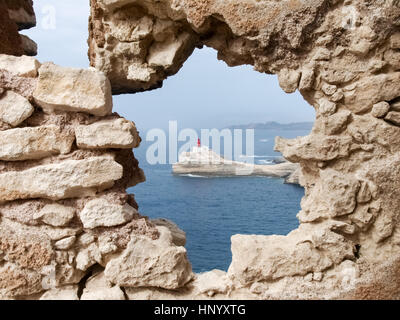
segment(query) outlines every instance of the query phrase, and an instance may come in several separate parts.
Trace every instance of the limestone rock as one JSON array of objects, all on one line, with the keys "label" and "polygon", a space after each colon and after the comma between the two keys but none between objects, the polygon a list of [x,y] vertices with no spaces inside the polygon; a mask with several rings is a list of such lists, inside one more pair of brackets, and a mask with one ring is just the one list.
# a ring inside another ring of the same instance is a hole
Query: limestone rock
[{"label": "limestone rock", "polygon": [[0,120],[9,124],[14,127],[17,126],[33,114],[34,109],[27,99],[16,93],[12,91],[6,91],[6,93],[1,97],[0,102]]},{"label": "limestone rock", "polygon": [[231,283],[226,272],[219,270],[214,270],[198,274],[193,284],[195,290],[195,294],[204,294],[210,297],[214,296],[216,293],[223,294],[227,294],[231,288]]},{"label": "limestone rock", "polygon": [[33,0],[6,0],[8,14],[10,18],[18,25],[18,30],[33,28],[36,24],[36,17],[33,8]]},{"label": "limestone rock", "polygon": [[336,111],[337,107],[336,103],[333,102],[328,100],[329,99],[322,99],[317,103],[319,104],[319,108],[318,110],[321,114],[326,116],[333,115]]},{"label": "limestone rock", "polygon": [[111,88],[109,81],[102,72],[91,69],[87,70],[61,67],[51,63],[46,63],[41,66],[39,70],[39,79],[38,84],[33,94],[36,103],[46,111],[51,112],[55,110],[68,111],[84,112],[100,116],[104,116],[112,112],[112,107]]},{"label": "limestone rock", "polygon": [[[318,231],[306,226],[301,225],[299,229],[292,231],[288,236],[278,236],[236,235],[232,236],[232,263],[229,268],[228,272],[229,276],[239,281],[243,284],[247,284],[259,281],[275,280],[285,276],[304,275],[310,272],[320,272],[353,256],[353,247],[345,238],[335,233],[328,231]],[[307,233],[303,232],[307,229]]]},{"label": "limestone rock", "polygon": [[82,160],[67,160],[60,163],[43,165],[20,171],[13,171],[0,174],[0,201],[7,201],[19,199],[35,198],[40,197],[55,200],[76,197],[81,197],[85,195],[92,195],[98,190],[103,190],[111,187],[115,180],[121,179],[123,172],[122,166],[117,163],[110,157],[95,157]]},{"label": "limestone rock", "polygon": [[186,250],[182,247],[173,245],[171,232],[166,227],[157,227],[161,234],[159,240],[152,240],[147,237],[138,236],[132,238],[126,250],[117,258],[110,261],[107,265],[105,270],[105,274],[108,280],[121,286],[128,287],[155,287],[167,289],[177,289],[183,286],[192,279],[192,275],[191,266],[187,259]]},{"label": "limestone rock", "polygon": [[17,57],[9,55],[0,54],[0,69],[2,69],[21,77],[32,77],[32,78],[36,77],[38,73],[38,69],[40,68],[40,63],[35,59],[31,57],[25,56]]},{"label": "limestone rock", "polygon": [[80,270],[85,271],[90,267],[97,263],[101,264],[102,260],[102,256],[100,251],[98,247],[95,243],[91,243],[87,248],[85,248],[79,252],[76,258],[76,268]]},{"label": "limestone rock", "polygon": [[292,93],[296,91],[299,85],[299,83],[301,75],[298,71],[294,70],[282,69],[278,76],[279,82],[279,83],[282,89],[287,93]]},{"label": "limestone rock", "polygon": [[337,90],[337,86],[328,84],[324,84],[321,89],[322,89],[323,92],[327,95],[332,96]]},{"label": "limestone rock", "polygon": [[400,79],[400,72],[393,72],[395,73],[373,75],[369,77],[364,77],[355,84],[354,90],[345,92],[345,96],[344,101],[347,108],[355,113],[362,113],[370,110],[374,104],[383,101],[389,101],[394,99],[400,95],[400,87],[399,83]]},{"label": "limestone rock", "polygon": [[140,143],[140,138],[133,122],[120,118],[119,119],[99,121],[87,126],[81,125],[75,128],[75,133],[78,147],[83,149],[116,148],[125,148],[129,149],[138,147]]},{"label": "limestone rock", "polygon": [[138,214],[136,210],[132,207],[127,204],[123,206],[121,205],[113,204],[104,199],[100,198],[89,201],[84,208],[79,214],[79,216],[83,224],[84,228],[93,229],[97,227],[110,227],[119,225],[124,224],[132,220],[134,216]]},{"label": "limestone rock", "polygon": [[155,219],[151,220],[152,223],[157,226],[162,226],[167,227],[170,231],[172,236],[172,240],[175,245],[178,246],[185,246],[186,242],[186,233],[178,227],[175,223],[171,221],[166,219],[161,218],[159,219]]},{"label": "limestone rock", "polygon": [[42,276],[38,272],[20,267],[16,264],[6,262],[0,266],[0,296],[10,297],[27,296],[44,291],[43,290],[42,281]]},{"label": "limestone rock", "polygon": [[123,292],[119,287],[108,282],[103,272],[99,272],[87,280],[86,285],[81,296],[81,300],[125,300],[125,296]]},{"label": "limestone rock", "polygon": [[48,204],[41,209],[38,213],[33,216],[34,219],[38,219],[49,225],[56,227],[61,227],[66,225],[74,218],[75,214],[75,209],[71,207],[64,206],[59,204]]},{"label": "limestone rock", "polygon": [[290,184],[294,184],[299,185],[300,183],[301,168],[299,165],[296,170],[291,173],[291,174],[284,179],[285,183]]},{"label": "limestone rock", "polygon": [[30,127],[12,129],[0,132],[0,159],[10,161],[18,161],[30,159],[38,159],[55,154],[63,153],[64,154],[70,152],[74,140],[74,136],[71,132],[59,130],[61,129],[53,124],[48,126]]},{"label": "limestone rock", "polygon": [[400,33],[397,33],[393,34],[390,38],[390,47],[393,49],[400,49]]},{"label": "limestone rock", "polygon": [[24,51],[27,56],[36,56],[38,51],[37,44],[31,39],[28,36],[20,34],[21,42],[22,47]]},{"label": "limestone rock", "polygon": [[307,136],[289,140],[277,136],[275,143],[275,150],[281,152],[285,158],[292,162],[298,162],[306,160],[319,161],[327,161],[348,156],[351,151],[352,143],[351,137],[347,136],[335,136],[315,135],[313,136]]},{"label": "limestone rock", "polygon": [[385,120],[395,125],[400,126],[400,112],[395,111],[391,111],[385,116]]},{"label": "limestone rock", "polygon": [[69,237],[62,239],[58,241],[54,244],[56,249],[61,250],[66,250],[70,249],[75,242],[76,240],[76,236],[73,236]]}]

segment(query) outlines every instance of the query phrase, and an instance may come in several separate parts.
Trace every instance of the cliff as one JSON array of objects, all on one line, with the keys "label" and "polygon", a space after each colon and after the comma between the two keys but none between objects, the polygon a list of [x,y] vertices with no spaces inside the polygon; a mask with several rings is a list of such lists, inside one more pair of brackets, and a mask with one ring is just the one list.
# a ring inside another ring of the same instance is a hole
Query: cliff
[{"label": "cliff", "polygon": [[[172,170],[174,174],[196,174],[203,175],[226,176],[265,176],[283,178],[290,176],[295,172],[299,165],[287,162],[271,165],[259,165],[248,163],[234,161],[225,159],[206,147],[202,147],[195,147],[189,152],[184,153],[179,156],[179,161],[172,166]],[[291,183],[298,183],[298,179],[297,181],[294,176]]]}]

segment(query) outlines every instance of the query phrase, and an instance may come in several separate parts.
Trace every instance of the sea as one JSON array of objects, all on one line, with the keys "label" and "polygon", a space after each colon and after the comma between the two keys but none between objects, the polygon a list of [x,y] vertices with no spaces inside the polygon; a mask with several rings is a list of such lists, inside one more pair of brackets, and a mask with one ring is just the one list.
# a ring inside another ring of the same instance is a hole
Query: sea
[{"label": "sea", "polygon": [[[296,215],[300,209],[300,202],[304,194],[304,189],[297,185],[285,184],[283,179],[257,176],[247,177],[218,177],[191,175],[173,175],[171,164],[151,164],[146,161],[146,150],[155,142],[145,141],[146,133],[141,132],[143,141],[140,147],[134,151],[146,176],[147,181],[127,190],[133,193],[139,205],[140,213],[151,218],[165,218],[171,220],[186,232],[187,242],[186,247],[194,272],[198,273],[218,269],[226,271],[231,263],[231,236],[236,234],[285,235],[298,226]],[[268,130],[256,129],[254,135],[254,164],[271,164],[282,155],[273,150],[275,136],[290,138],[307,135],[310,131],[300,130]]]}]

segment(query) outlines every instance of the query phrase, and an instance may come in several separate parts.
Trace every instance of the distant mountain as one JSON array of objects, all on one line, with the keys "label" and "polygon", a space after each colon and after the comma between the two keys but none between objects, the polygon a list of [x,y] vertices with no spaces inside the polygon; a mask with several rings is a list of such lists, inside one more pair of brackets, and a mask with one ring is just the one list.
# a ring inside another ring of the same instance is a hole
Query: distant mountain
[{"label": "distant mountain", "polygon": [[292,123],[284,124],[273,121],[269,121],[271,122],[259,123],[252,123],[245,125],[234,125],[227,127],[230,129],[252,129],[273,130],[311,130],[313,125],[313,122],[304,122]]}]

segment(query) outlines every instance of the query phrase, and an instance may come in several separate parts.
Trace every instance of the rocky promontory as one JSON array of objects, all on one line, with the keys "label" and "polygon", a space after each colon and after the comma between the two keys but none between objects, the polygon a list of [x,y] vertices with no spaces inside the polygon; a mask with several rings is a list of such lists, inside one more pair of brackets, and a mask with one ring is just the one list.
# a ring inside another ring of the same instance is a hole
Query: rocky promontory
[{"label": "rocky promontory", "polygon": [[286,161],[280,163],[268,165],[259,165],[252,163],[248,163],[230,160],[224,158],[205,146],[200,147],[193,147],[191,151],[182,153],[179,157],[179,161],[172,166],[173,173],[181,175],[188,174],[210,176],[262,176],[284,178],[293,177],[288,183],[298,184],[298,175],[296,180],[292,175],[299,168],[298,164],[293,163]]}]

